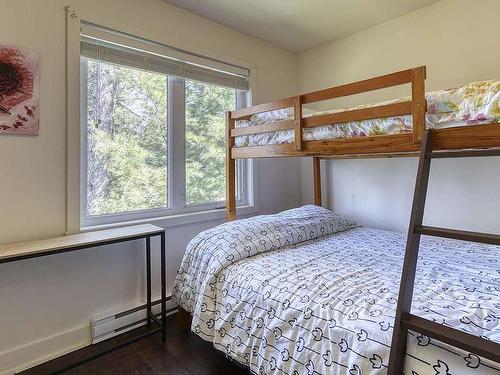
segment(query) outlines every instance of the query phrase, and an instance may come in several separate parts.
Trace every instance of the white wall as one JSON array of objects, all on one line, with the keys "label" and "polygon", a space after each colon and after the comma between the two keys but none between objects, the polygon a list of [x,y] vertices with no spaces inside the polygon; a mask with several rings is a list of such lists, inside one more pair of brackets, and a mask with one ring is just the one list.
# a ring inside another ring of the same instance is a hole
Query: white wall
[{"label": "white wall", "polygon": [[[70,5],[82,19],[178,47],[214,56],[256,64],[254,103],[296,94],[296,55],[172,6],[160,0],[0,0],[0,45],[11,45],[31,48],[40,51],[41,60],[40,135],[36,137],[0,136],[0,244],[61,235],[66,231],[66,206],[65,96],[64,5]],[[88,343],[90,319],[97,314],[144,299],[142,243],[129,244],[37,259],[0,266],[0,373]],[[272,212],[298,205],[300,197],[300,173],[298,159],[259,161],[260,203],[263,212]],[[214,226],[218,222],[205,222],[167,228],[168,289],[170,289],[187,242],[199,231]]]},{"label": "white wall", "polygon": [[[500,4],[499,0],[443,0],[435,4],[304,53],[299,55],[299,88],[302,93],[421,65],[427,65],[427,90],[432,90],[453,87],[477,80],[500,78],[500,57],[498,19]],[[402,231],[407,230],[417,162],[414,158],[397,159],[345,160],[323,162],[325,173],[325,202],[341,213],[352,215],[363,225]],[[473,230],[497,232],[500,227],[500,198],[497,190],[500,185],[500,157],[463,160],[440,160],[433,163],[425,222],[430,225],[438,225]],[[389,99],[407,93],[408,88],[371,93],[336,102],[345,105],[349,105]],[[303,202],[310,202],[311,190],[311,161],[305,158],[302,162],[302,186]]]}]

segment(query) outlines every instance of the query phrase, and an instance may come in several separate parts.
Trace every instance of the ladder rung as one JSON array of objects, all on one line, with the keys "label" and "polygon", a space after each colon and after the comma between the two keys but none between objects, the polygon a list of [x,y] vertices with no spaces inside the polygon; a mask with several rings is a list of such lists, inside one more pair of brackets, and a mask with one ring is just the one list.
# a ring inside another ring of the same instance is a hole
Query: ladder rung
[{"label": "ladder rung", "polygon": [[455,230],[446,228],[442,228],[423,226],[416,226],[415,229],[415,233],[425,235],[429,235],[437,237],[441,237],[454,239],[474,242],[491,244],[496,245],[500,245],[500,235],[486,233],[472,232],[467,231]]},{"label": "ladder rung", "polygon": [[479,150],[471,150],[449,151],[441,151],[426,153],[426,157],[431,158],[446,158],[469,157],[479,157],[496,156],[500,156],[500,149],[481,149]]},{"label": "ladder rung", "polygon": [[500,362],[500,344],[482,338],[459,330],[448,327],[414,315],[409,314],[402,318],[402,325],[407,328],[458,348],[462,349],[480,356],[487,358],[496,362]]}]

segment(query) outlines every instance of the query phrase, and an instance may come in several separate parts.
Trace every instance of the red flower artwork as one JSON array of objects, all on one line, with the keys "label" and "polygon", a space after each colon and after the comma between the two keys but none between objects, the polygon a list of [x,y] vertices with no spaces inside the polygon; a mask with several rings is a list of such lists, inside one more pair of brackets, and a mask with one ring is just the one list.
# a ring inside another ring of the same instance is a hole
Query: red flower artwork
[{"label": "red flower artwork", "polygon": [[38,80],[39,60],[38,53],[32,50],[12,47],[0,47],[0,134],[34,135],[38,135],[39,129],[39,84]]}]

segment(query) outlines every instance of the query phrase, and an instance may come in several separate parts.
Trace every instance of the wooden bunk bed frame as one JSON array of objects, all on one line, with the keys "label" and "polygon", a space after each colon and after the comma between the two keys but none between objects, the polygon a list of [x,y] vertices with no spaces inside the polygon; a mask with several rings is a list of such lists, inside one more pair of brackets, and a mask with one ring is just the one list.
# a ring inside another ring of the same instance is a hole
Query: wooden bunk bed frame
[{"label": "wooden bunk bed frame", "polygon": [[[420,156],[416,185],[402,275],[388,371],[388,375],[398,375],[402,374],[406,347],[407,330],[411,329],[500,363],[500,345],[466,333],[428,321],[411,314],[411,303],[417,263],[418,248],[421,234],[425,234],[500,245],[500,235],[495,235],[426,227],[422,223],[431,158],[487,156],[500,156],[500,123],[441,129],[427,131],[425,119],[426,107],[425,90],[426,68],[421,66],[414,68],[344,85],[278,100],[226,113],[226,208],[227,220],[236,220],[236,159],[279,157],[297,157],[310,156],[313,160],[313,180],[314,204],[321,205],[320,159],[337,158],[378,158],[414,156]],[[302,137],[304,128],[404,115],[412,115],[413,129],[411,133],[326,140],[304,141]],[[411,100],[407,102],[387,104],[329,114],[322,114],[304,118],[302,114],[302,105],[411,83]],[[235,137],[291,129],[295,129],[294,143],[243,147],[235,147]],[[235,128],[235,121],[249,119],[253,114],[294,107],[294,119],[243,128]],[[186,331],[190,330],[191,315],[179,307],[179,321],[181,328]]]},{"label": "wooden bunk bed frame", "polygon": [[[314,203],[320,205],[321,190],[319,172],[319,160],[333,158],[350,158],[419,156],[420,146],[425,130],[425,115],[426,109],[425,88],[426,66],[418,67],[339,86],[274,101],[226,113],[226,175],[226,200],[227,220],[236,219],[235,172],[235,160],[249,158],[288,157],[312,156],[314,169]],[[413,133],[359,137],[330,140],[303,141],[302,137],[303,128],[404,115],[412,115]],[[313,103],[411,83],[411,100],[407,102],[382,105],[330,114],[326,114],[303,118],[301,106]],[[434,150],[478,149],[500,147],[500,123],[450,128],[434,130],[432,146]],[[295,137],[294,143],[243,147],[235,147],[235,137],[283,130],[294,129]],[[235,128],[235,121],[249,119],[253,114],[294,107],[294,119],[243,128]]]}]

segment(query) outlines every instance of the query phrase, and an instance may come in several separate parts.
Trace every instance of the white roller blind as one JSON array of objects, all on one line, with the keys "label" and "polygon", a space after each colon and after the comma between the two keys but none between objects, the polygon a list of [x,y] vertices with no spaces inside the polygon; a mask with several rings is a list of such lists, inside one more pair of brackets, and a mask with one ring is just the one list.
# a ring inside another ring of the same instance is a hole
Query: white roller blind
[{"label": "white roller blind", "polygon": [[249,90],[248,82],[249,74],[248,69],[218,61],[160,44],[143,40],[129,35],[106,29],[97,26],[83,24],[81,32],[81,55],[88,58],[155,72],[178,77],[186,78],[241,90]]}]

